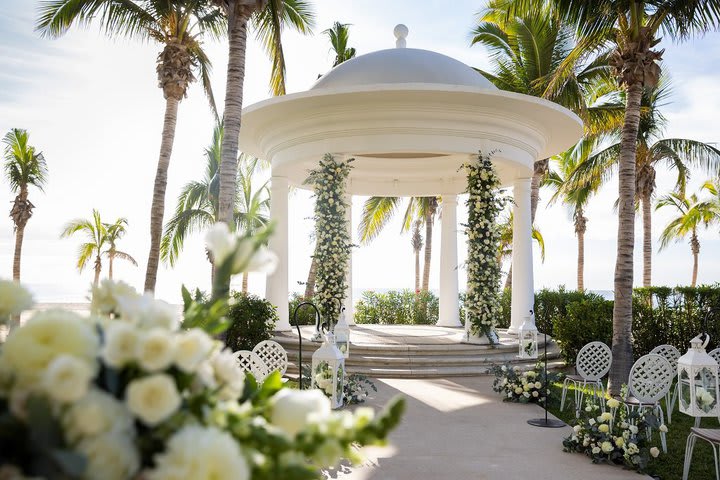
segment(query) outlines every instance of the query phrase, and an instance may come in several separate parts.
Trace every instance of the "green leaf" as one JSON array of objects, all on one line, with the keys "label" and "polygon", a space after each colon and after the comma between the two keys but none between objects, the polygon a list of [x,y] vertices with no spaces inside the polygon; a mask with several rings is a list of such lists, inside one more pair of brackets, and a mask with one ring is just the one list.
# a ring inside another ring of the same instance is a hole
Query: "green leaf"
[{"label": "green leaf", "polygon": [[191,305],[193,301],[191,295],[189,291],[185,286],[184,283],[181,287],[181,291],[183,302],[183,312],[187,312]]},{"label": "green leaf", "polygon": [[88,463],[86,457],[73,451],[61,449],[55,449],[51,451],[50,455],[53,459],[61,468],[65,473],[72,477],[80,477],[85,471]]}]

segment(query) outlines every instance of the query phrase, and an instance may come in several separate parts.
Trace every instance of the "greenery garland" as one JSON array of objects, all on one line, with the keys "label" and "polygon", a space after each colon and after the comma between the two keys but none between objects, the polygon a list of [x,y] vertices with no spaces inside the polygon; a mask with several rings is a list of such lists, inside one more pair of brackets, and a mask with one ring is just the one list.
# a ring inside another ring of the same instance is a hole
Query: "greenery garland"
[{"label": "greenery garland", "polygon": [[501,270],[498,258],[499,232],[496,220],[509,201],[508,197],[498,191],[500,182],[491,160],[491,154],[484,155],[480,152],[476,161],[463,165],[467,175],[467,192],[469,196],[466,202],[468,209],[468,223],[466,229],[468,248],[467,271],[467,290],[465,303],[466,321],[470,322],[470,330],[474,335],[485,334],[492,344],[497,338],[493,335],[500,312],[500,294],[499,290]]},{"label": "greenery garland", "polygon": [[315,297],[325,318],[335,322],[339,315],[341,304],[338,300],[344,301],[347,286],[345,277],[352,245],[346,218],[346,209],[349,208],[344,199],[347,180],[352,167],[348,164],[354,160],[338,161],[330,154],[326,154],[320,162],[318,168],[311,171],[307,183],[313,184],[316,197],[314,215],[317,247],[315,254],[317,265],[316,293]]}]

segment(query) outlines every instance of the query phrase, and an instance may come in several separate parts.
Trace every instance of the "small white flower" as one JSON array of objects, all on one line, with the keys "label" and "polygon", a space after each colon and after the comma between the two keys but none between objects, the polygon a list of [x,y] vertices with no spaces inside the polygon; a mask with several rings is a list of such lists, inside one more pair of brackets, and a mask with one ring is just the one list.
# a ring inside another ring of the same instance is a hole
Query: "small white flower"
[{"label": "small white flower", "polygon": [[42,381],[44,389],[54,400],[65,403],[73,402],[83,397],[87,392],[93,373],[87,363],[77,358],[70,355],[63,354],[55,358],[49,365],[44,373]]},{"label": "small white flower", "polygon": [[105,342],[102,348],[101,353],[103,360],[110,366],[117,368],[121,367],[135,360],[139,340],[137,331],[132,325],[122,322],[112,322],[108,326],[105,332]]},{"label": "small white flower", "polygon": [[215,380],[222,387],[219,394],[222,400],[236,400],[241,396],[244,389],[245,375],[238,365],[237,361],[229,349],[225,349],[215,353],[210,359],[210,363],[213,368]]},{"label": "small white flower", "polygon": [[140,467],[140,458],[130,436],[126,434],[112,432],[85,439],[78,444],[77,450],[86,457],[88,463],[82,479],[90,480],[124,480],[133,477]]},{"label": "small white flower", "polygon": [[650,453],[653,458],[657,458],[659,456],[660,452],[660,451],[657,447],[653,447],[651,448],[650,449]]},{"label": "small white flower", "polygon": [[130,411],[147,425],[154,426],[169,418],[180,407],[181,399],[173,378],[165,374],[155,374],[130,382],[126,391],[126,402]]},{"label": "small white flower", "polygon": [[210,229],[206,235],[205,240],[207,249],[211,252],[213,259],[216,264],[220,264],[229,256],[234,252],[236,245],[236,237],[230,233],[227,224],[220,222],[216,222]]},{"label": "small white flower", "polygon": [[668,432],[668,428],[665,424],[661,424],[663,425],[660,425],[659,430],[664,433],[666,433]]},{"label": "small white flower", "polygon": [[136,356],[139,364],[145,371],[152,372],[162,370],[168,367],[173,361],[175,354],[175,350],[172,337],[168,335],[168,331],[158,328],[154,328],[142,334],[137,345]]},{"label": "small white flower", "polygon": [[213,346],[213,341],[205,332],[199,329],[192,329],[178,334],[175,341],[174,360],[175,364],[183,371],[187,373],[192,373],[198,368],[202,361],[207,358]]},{"label": "small white flower", "polygon": [[325,418],[330,415],[330,401],[320,390],[307,390],[299,391],[288,389],[283,389],[273,397],[273,404],[271,418],[271,423],[278,427],[293,438],[297,433],[305,428],[311,419],[317,420]]}]

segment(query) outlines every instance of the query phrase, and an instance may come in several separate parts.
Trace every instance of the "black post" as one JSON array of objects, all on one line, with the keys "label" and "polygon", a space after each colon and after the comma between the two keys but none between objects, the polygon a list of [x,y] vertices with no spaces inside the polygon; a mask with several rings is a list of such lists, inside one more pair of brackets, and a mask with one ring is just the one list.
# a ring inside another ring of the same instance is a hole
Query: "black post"
[{"label": "black post", "polygon": [[548,378],[547,338],[548,320],[549,315],[548,310],[546,306],[543,316],[544,350],[544,357],[545,400],[543,404],[545,412],[544,418],[536,418],[528,420],[527,423],[533,426],[548,428],[559,428],[565,426],[565,423],[560,420],[548,418],[548,406],[549,394],[547,393],[550,389]]},{"label": "black post", "polygon": [[303,306],[307,305],[313,307],[316,313],[316,326],[320,320],[320,313],[317,307],[313,302],[306,301],[297,305],[294,311],[293,316],[293,321],[297,330],[298,334],[299,348],[298,367],[299,371],[299,389],[302,390],[303,388],[302,355],[302,335],[300,330],[300,326],[297,321],[297,313],[299,309]]}]

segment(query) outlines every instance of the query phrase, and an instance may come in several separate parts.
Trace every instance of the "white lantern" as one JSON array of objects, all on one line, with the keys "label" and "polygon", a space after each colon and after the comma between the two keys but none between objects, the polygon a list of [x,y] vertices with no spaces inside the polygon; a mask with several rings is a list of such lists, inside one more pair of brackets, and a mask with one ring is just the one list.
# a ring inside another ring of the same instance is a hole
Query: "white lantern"
[{"label": "white lantern", "polygon": [[311,388],[317,388],[324,392],[331,400],[331,405],[333,409],[343,406],[343,396],[345,367],[343,354],[338,349],[335,343],[334,335],[331,333],[327,333],[321,347],[313,353],[312,360],[312,367]]},{"label": "white lantern", "polygon": [[533,359],[538,358],[538,331],[533,321],[531,315],[525,317],[523,324],[520,327],[518,331],[518,357],[521,358]]},{"label": "white lantern", "polygon": [[718,364],[711,356],[707,354],[705,348],[709,341],[709,337],[706,333],[704,341],[698,336],[691,340],[691,347],[678,361],[679,407],[681,412],[694,417],[716,417],[720,415],[718,404],[719,393],[718,386]]},{"label": "white lantern", "polygon": [[338,321],[334,327],[334,332],[336,344],[338,348],[345,358],[349,358],[350,342],[350,328],[346,320],[344,308],[340,315]]}]

